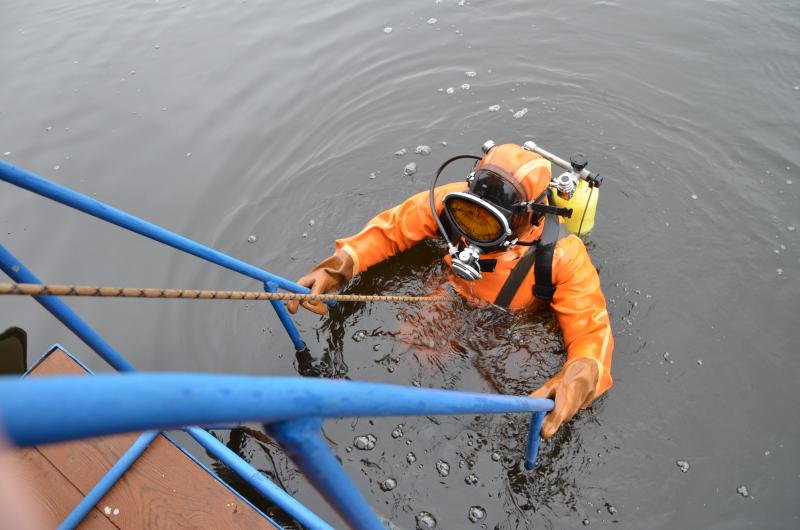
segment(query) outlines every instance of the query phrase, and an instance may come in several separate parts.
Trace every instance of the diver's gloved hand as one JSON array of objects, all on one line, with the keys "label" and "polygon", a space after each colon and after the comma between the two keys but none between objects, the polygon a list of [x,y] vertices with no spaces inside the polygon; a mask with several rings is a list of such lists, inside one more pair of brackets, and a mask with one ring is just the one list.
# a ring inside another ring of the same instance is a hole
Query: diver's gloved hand
[{"label": "diver's gloved hand", "polygon": [[593,399],[600,375],[598,365],[595,360],[586,358],[578,358],[565,367],[556,375],[531,394],[530,397],[555,399],[554,409],[545,416],[540,434],[544,438],[551,438],[562,424],[568,422],[579,410],[588,406]]},{"label": "diver's gloved hand", "polygon": [[[340,249],[336,253],[317,264],[308,274],[299,279],[297,283],[310,289],[312,294],[323,294],[338,290],[350,280],[354,273],[354,260],[346,251]],[[321,315],[327,313],[327,307],[324,302],[303,301],[302,306],[313,312]],[[294,315],[301,301],[293,300],[286,303],[288,311]]]}]

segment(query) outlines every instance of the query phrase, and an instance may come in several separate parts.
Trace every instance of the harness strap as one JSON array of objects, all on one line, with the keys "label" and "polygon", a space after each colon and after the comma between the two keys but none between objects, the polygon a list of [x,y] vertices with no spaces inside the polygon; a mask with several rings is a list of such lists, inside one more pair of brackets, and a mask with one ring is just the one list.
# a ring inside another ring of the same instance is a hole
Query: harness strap
[{"label": "harness strap", "polygon": [[547,215],[541,238],[534,243],[522,257],[512,271],[496,297],[494,304],[507,309],[533,265],[534,271],[534,294],[537,298],[547,301],[551,301],[555,290],[552,280],[552,261],[556,242],[560,239],[560,223],[557,217],[553,215]]},{"label": "harness strap", "polygon": [[560,224],[558,218],[552,215],[546,215],[545,224],[542,235],[535,248],[535,252],[536,258],[534,266],[534,296],[545,301],[551,301],[555,292],[555,287],[552,280],[552,268],[553,256],[556,242],[560,239]]},{"label": "harness strap", "polygon": [[531,246],[518,262],[509,275],[506,281],[503,285],[496,298],[494,304],[503,308],[508,308],[520,286],[531,267],[534,263],[535,255],[538,244],[537,242],[537,246]]}]

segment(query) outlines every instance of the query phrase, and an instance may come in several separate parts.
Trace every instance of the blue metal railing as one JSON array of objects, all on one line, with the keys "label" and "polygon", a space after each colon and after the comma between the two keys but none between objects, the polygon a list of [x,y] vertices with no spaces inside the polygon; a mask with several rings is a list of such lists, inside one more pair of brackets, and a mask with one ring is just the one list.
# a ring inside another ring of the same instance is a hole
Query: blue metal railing
[{"label": "blue metal railing", "polygon": [[[256,421],[263,422],[269,434],[281,445],[314,485],[352,527],[360,529],[384,528],[321,436],[322,419],[361,416],[448,415],[521,412],[533,413],[538,421],[553,407],[552,401],[545,399],[406,387],[382,384],[306,378],[229,376],[189,374],[117,374],[90,377],[68,376],[34,379],[0,378],[0,414],[4,419],[6,432],[14,443],[24,446],[149,429],[166,430],[192,424]],[[536,455],[528,454],[526,460],[531,466]]]},{"label": "blue metal railing", "polygon": [[[265,498],[272,502],[307,528],[315,530],[332,530],[332,527],[272,482],[221,442],[199,427],[187,427],[185,431],[204,448],[225,464]],[[136,372],[135,368],[100,336],[65,303],[56,297],[50,296],[34,296],[36,300],[107,362],[121,372]],[[0,268],[17,283],[43,283],[10,253],[4,246],[0,245]]]},{"label": "blue metal railing", "polygon": [[[543,416],[554,406],[551,400],[323,380],[291,378],[251,378],[240,376],[177,375],[97,376],[91,379],[70,377],[20,381],[0,381],[0,410],[12,440],[20,444],[34,444],[110,433],[149,429],[184,428],[194,439],[262,494],[307,528],[330,530],[330,526],[262,475],[205,430],[185,425],[258,420],[264,422],[266,429],[348,524],[356,530],[384,528],[321,436],[322,418],[367,415],[371,416],[517,412],[532,412],[525,464],[529,470],[534,466]],[[266,291],[275,292],[280,288],[307,294],[308,289],[0,160],[0,179],[262,282]],[[59,299],[49,296],[33,297],[116,369],[128,373],[136,369]],[[146,447],[149,434],[144,434],[64,522],[64,529],[75,526],[105,492]],[[17,283],[42,283],[0,244],[0,267]],[[271,302],[279,318],[298,351],[306,347],[282,302]],[[92,410],[92,416],[74,413],[82,410]],[[24,403],[18,408],[10,403]],[[104,410],[114,414],[97,414]]]}]

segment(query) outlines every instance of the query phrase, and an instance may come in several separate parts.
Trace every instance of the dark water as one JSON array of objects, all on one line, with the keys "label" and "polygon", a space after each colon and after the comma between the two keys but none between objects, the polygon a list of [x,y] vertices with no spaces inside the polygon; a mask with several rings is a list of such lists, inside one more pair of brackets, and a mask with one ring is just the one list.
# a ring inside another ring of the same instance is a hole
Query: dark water
[{"label": "dark water", "polygon": [[[374,508],[403,528],[414,528],[417,513],[431,512],[441,528],[565,528],[591,526],[630,528],[797,528],[800,513],[799,396],[800,226],[798,150],[800,143],[800,5],[791,1],[612,1],[214,2],[3,1],[0,19],[0,154],[7,160],[277,273],[294,279],[331,251],[334,238],[355,232],[375,213],[426,187],[431,171],[452,154],[477,153],[482,141],[520,142],[529,137],[563,156],[581,149],[607,178],[590,247],[607,295],[615,333],[614,389],[544,446],[540,471],[526,474],[520,466],[525,421],[514,417],[413,418],[328,422],[325,434]],[[521,393],[534,389],[561,365],[563,349],[550,315],[513,316],[461,306],[455,315],[436,307],[350,304],[321,319],[305,312],[296,318],[311,351],[298,358],[268,305],[221,302],[74,300],[70,304],[141,369],[260,374],[307,374],[443,388]],[[258,284],[3,184],[0,202],[3,243],[42,278],[50,282],[258,290]],[[349,288],[350,292],[415,293],[435,288],[443,279],[437,245],[424,245],[371,270]],[[58,340],[100,371],[103,364],[31,300],[2,299],[2,324],[27,327],[36,355]],[[229,443],[328,520],[338,521],[278,451],[237,432]],[[430,359],[408,337],[424,344],[445,342],[446,355]],[[375,435],[373,451],[349,450],[356,435]],[[473,524],[467,518],[471,506],[483,507],[486,519]],[[418,174],[404,178],[403,167],[413,160]],[[414,155],[416,145],[432,146],[430,156]],[[450,465],[446,478],[436,472],[439,459]],[[379,487],[389,477],[398,483],[390,492]],[[403,437],[390,436],[401,422]]]}]

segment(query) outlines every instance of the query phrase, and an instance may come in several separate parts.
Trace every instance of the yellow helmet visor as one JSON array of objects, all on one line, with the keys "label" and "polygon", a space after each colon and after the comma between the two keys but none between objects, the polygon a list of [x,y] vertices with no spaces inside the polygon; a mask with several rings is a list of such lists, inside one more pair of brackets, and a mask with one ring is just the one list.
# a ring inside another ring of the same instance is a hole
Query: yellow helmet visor
[{"label": "yellow helmet visor", "polygon": [[501,244],[511,233],[508,221],[503,213],[494,205],[474,195],[461,192],[455,192],[447,195],[443,201],[447,217],[458,231],[470,242],[483,246],[492,246]]}]

